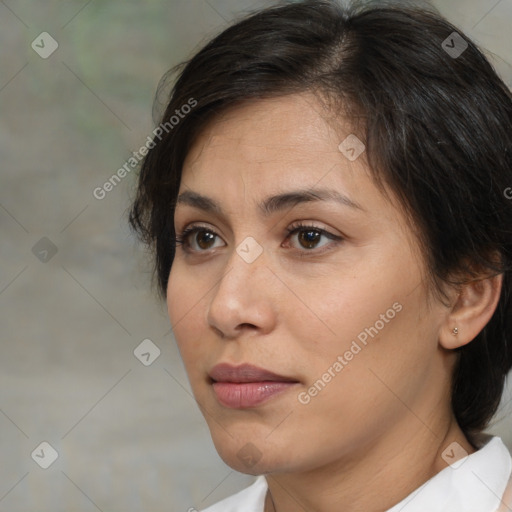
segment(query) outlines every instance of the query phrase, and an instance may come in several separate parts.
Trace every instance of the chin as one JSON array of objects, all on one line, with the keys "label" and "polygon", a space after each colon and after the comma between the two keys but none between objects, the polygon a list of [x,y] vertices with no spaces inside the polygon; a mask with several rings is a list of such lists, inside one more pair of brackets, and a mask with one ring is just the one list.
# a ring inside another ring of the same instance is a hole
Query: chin
[{"label": "chin", "polygon": [[296,451],[289,447],[272,445],[262,436],[253,435],[230,437],[224,433],[220,434],[221,439],[212,434],[212,437],[216,450],[223,461],[231,468],[241,473],[252,475],[258,475],[272,473],[288,472],[293,470],[297,463],[296,456]]},{"label": "chin", "polygon": [[273,460],[274,461],[265,460],[264,454],[258,455],[253,449],[249,443],[237,451],[227,450],[224,452],[218,450],[219,455],[226,464],[233,469],[241,473],[255,476],[269,473],[278,472],[282,469],[277,461]]}]

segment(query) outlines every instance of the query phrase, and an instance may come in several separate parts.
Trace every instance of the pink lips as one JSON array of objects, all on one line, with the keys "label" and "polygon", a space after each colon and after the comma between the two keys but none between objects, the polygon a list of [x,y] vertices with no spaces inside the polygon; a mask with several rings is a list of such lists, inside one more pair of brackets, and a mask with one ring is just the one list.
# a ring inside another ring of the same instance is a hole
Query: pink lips
[{"label": "pink lips", "polygon": [[215,366],[209,374],[212,381],[212,386],[218,400],[222,405],[232,408],[247,408],[254,407],[264,402],[274,396],[293,387],[298,381],[294,379],[276,374],[249,364],[243,364],[239,366],[232,366],[226,363],[222,363]]}]

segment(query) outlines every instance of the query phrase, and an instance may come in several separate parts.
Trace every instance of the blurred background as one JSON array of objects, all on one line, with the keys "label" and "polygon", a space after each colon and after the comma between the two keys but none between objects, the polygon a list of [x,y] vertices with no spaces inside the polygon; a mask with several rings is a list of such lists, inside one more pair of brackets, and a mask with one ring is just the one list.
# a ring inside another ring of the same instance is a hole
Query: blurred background
[{"label": "blurred background", "polygon": [[[131,172],[109,191],[93,194],[141,147],[154,129],[151,114],[155,90],[161,76],[172,66],[185,59],[235,17],[273,2],[252,0],[52,1],[7,0],[0,2],[0,216],[1,257],[0,278],[0,511],[156,512],[201,509],[251,483],[255,478],[237,473],[220,461],[190,390],[173,338],[165,307],[151,290],[148,257],[129,232],[126,215],[135,182],[135,172]],[[508,85],[512,86],[512,47],[510,39],[512,0],[435,0],[438,10],[484,48]],[[492,428],[512,449],[512,394],[509,387]]]}]

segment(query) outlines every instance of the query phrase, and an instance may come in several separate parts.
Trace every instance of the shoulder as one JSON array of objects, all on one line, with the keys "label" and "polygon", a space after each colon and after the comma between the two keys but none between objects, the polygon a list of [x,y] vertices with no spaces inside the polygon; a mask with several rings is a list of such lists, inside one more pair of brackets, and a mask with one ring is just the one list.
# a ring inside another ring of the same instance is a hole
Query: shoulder
[{"label": "shoulder", "polygon": [[254,483],[246,488],[201,511],[202,512],[264,512],[264,502],[268,486],[265,477],[263,476],[258,476]]}]

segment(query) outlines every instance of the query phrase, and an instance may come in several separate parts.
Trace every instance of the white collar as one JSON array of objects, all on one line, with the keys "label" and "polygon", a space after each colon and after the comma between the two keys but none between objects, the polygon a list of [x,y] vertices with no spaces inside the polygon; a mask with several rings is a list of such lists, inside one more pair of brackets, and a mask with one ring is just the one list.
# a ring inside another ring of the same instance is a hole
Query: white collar
[{"label": "white collar", "polygon": [[442,470],[398,504],[391,508],[387,512],[424,512],[428,510],[438,512],[495,512],[498,508],[512,470],[512,459],[508,450],[499,437],[488,437],[485,445],[475,452],[458,461],[453,467],[449,466]]},{"label": "white collar", "polygon": [[[386,512],[496,512],[512,472],[512,458],[507,448],[499,437],[481,436],[485,443],[479,450],[442,470],[399,503]],[[204,512],[263,512],[268,485],[265,477],[261,474],[251,486],[202,511]]]}]

